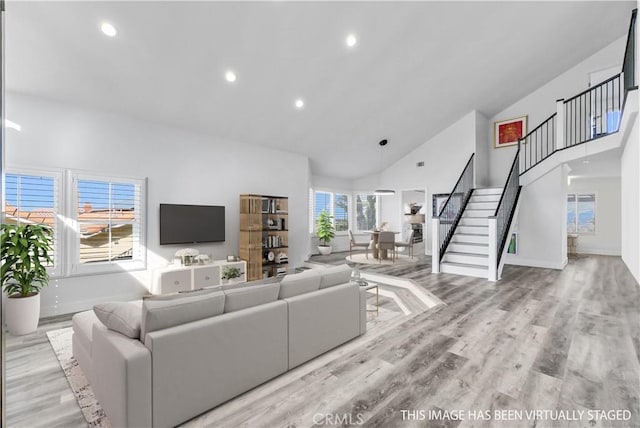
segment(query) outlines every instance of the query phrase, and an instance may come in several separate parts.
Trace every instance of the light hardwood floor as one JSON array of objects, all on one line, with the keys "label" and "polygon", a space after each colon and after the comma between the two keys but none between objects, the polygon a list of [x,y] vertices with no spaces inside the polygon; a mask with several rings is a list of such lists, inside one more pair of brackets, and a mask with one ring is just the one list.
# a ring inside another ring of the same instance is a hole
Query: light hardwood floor
[{"label": "light hardwood floor", "polygon": [[[350,415],[353,423],[363,421],[366,427],[445,426],[471,426],[640,427],[640,288],[619,257],[591,256],[572,259],[563,271],[507,266],[500,282],[492,283],[475,278],[445,274],[431,275],[429,261],[425,256],[415,266],[390,266],[362,265],[360,270],[412,279],[447,304],[412,317],[382,332],[373,330],[363,336],[237,398],[186,424],[195,427],[247,426],[251,427],[308,426],[323,420],[322,415]],[[17,340],[7,339],[7,426],[83,426],[82,417],[43,333],[46,329],[68,326],[70,321],[62,319],[43,326],[36,334]],[[630,410],[632,419],[625,421],[487,421],[451,420],[403,421],[402,409],[407,410],[500,410]],[[323,257],[313,257],[313,261],[332,264],[343,263],[345,254]]]}]

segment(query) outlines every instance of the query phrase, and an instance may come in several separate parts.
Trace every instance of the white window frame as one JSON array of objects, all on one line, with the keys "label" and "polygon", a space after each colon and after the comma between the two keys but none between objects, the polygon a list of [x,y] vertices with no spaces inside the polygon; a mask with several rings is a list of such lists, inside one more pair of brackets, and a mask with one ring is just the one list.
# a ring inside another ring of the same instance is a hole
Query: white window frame
[{"label": "white window frame", "polygon": [[[575,198],[574,205],[575,203],[575,232],[568,232],[568,233],[586,236],[591,236],[596,235],[597,231],[597,220],[598,222],[597,207],[598,196],[597,192],[591,191],[583,191],[579,192],[571,192],[567,193],[567,200],[569,195],[573,195]],[[578,227],[579,223],[579,213],[578,209],[579,201],[579,195],[594,195],[594,206],[593,210],[594,220],[594,230],[591,232],[580,232]],[[568,212],[568,208],[565,214],[565,222],[566,220],[566,215]],[[566,204],[569,204],[568,200]]]},{"label": "white window frame", "polygon": [[54,232],[54,263],[53,267],[46,267],[51,279],[64,276],[66,272],[66,243],[64,227],[64,211],[65,207],[64,198],[64,175],[62,170],[43,168],[35,168],[16,166],[14,167],[7,167],[3,174],[3,184],[2,209],[4,212],[6,201],[6,175],[40,176],[53,178],[54,186],[54,191],[57,197],[56,204],[54,208],[55,219]]},{"label": "white window frame", "polygon": [[[69,260],[70,275],[85,275],[111,273],[126,271],[146,270],[146,238],[147,216],[146,195],[147,179],[105,175],[99,175],[74,171],[68,171],[67,208],[73,227],[68,228],[67,236]],[[132,255],[132,260],[107,261],[84,264],[80,264],[80,229],[77,217],[77,209],[79,202],[78,188],[77,184],[79,180],[85,180],[105,182],[114,182],[135,185],[140,193],[139,197],[140,205],[136,213],[139,218],[139,256]]]},{"label": "white window frame", "polygon": [[353,221],[353,196],[351,191],[343,191],[320,188],[309,188],[309,231],[312,236],[316,234],[315,209],[316,192],[325,193],[330,194],[329,211],[332,218],[332,222],[335,229],[335,195],[338,194],[347,196],[347,207],[348,211],[347,216],[347,224],[348,222],[347,230],[343,231],[336,231],[334,235],[339,236],[347,235],[348,231],[352,229]]}]

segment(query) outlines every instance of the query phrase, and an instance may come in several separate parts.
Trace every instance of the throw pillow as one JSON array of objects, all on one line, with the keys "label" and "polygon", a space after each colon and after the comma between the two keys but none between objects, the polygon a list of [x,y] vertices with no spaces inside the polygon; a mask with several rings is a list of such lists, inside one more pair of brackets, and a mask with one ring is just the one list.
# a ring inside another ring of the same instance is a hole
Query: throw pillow
[{"label": "throw pillow", "polygon": [[99,320],[109,329],[120,333],[128,337],[135,339],[139,339],[140,335],[142,312],[140,305],[128,302],[109,302],[100,304],[94,306],[93,310]]},{"label": "throw pillow", "polygon": [[144,341],[147,333],[172,327],[222,314],[224,309],[225,295],[221,292],[209,292],[203,294],[189,295],[185,298],[179,294],[173,299],[147,299],[143,301],[143,305],[140,338]]}]

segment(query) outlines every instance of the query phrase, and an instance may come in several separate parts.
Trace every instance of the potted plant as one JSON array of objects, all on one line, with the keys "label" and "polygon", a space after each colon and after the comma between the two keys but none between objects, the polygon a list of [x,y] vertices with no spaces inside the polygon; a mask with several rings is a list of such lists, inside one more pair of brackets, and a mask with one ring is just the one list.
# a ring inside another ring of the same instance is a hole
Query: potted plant
[{"label": "potted plant", "polygon": [[235,283],[240,281],[236,278],[239,278],[243,275],[240,269],[236,267],[233,267],[229,266],[231,267],[226,267],[223,271],[222,280],[231,283]]},{"label": "potted plant", "polygon": [[331,254],[332,249],[330,245],[331,241],[335,236],[335,231],[332,220],[333,218],[327,210],[322,210],[319,215],[316,222],[316,234],[319,239],[322,243],[318,246],[318,250],[321,255],[327,255]]},{"label": "potted plant", "polygon": [[49,226],[37,224],[1,224],[1,244],[2,254],[1,279],[4,291],[9,295],[6,304],[6,321],[10,333],[14,335],[22,335],[30,333],[37,329],[40,312],[40,289],[48,283],[49,276],[46,265],[54,263],[50,255],[52,248],[52,231]]}]

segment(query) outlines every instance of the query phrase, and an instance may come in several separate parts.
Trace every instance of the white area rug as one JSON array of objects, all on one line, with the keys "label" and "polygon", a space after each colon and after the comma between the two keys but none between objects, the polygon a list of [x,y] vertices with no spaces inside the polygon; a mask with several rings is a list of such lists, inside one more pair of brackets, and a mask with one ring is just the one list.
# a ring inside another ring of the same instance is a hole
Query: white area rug
[{"label": "white area rug", "polygon": [[401,255],[399,254],[394,262],[390,259],[383,259],[380,263],[379,259],[374,259],[370,252],[368,259],[363,252],[362,254],[354,254],[351,256],[347,256],[345,259],[350,262],[356,263],[376,265],[380,264],[385,265],[397,265],[395,266],[411,264],[418,262],[418,257],[411,258],[405,255]]},{"label": "white area rug", "polygon": [[87,379],[72,354],[72,327],[55,330],[46,333],[60,364],[89,427],[111,428],[111,425],[104,412],[94,395]]}]

